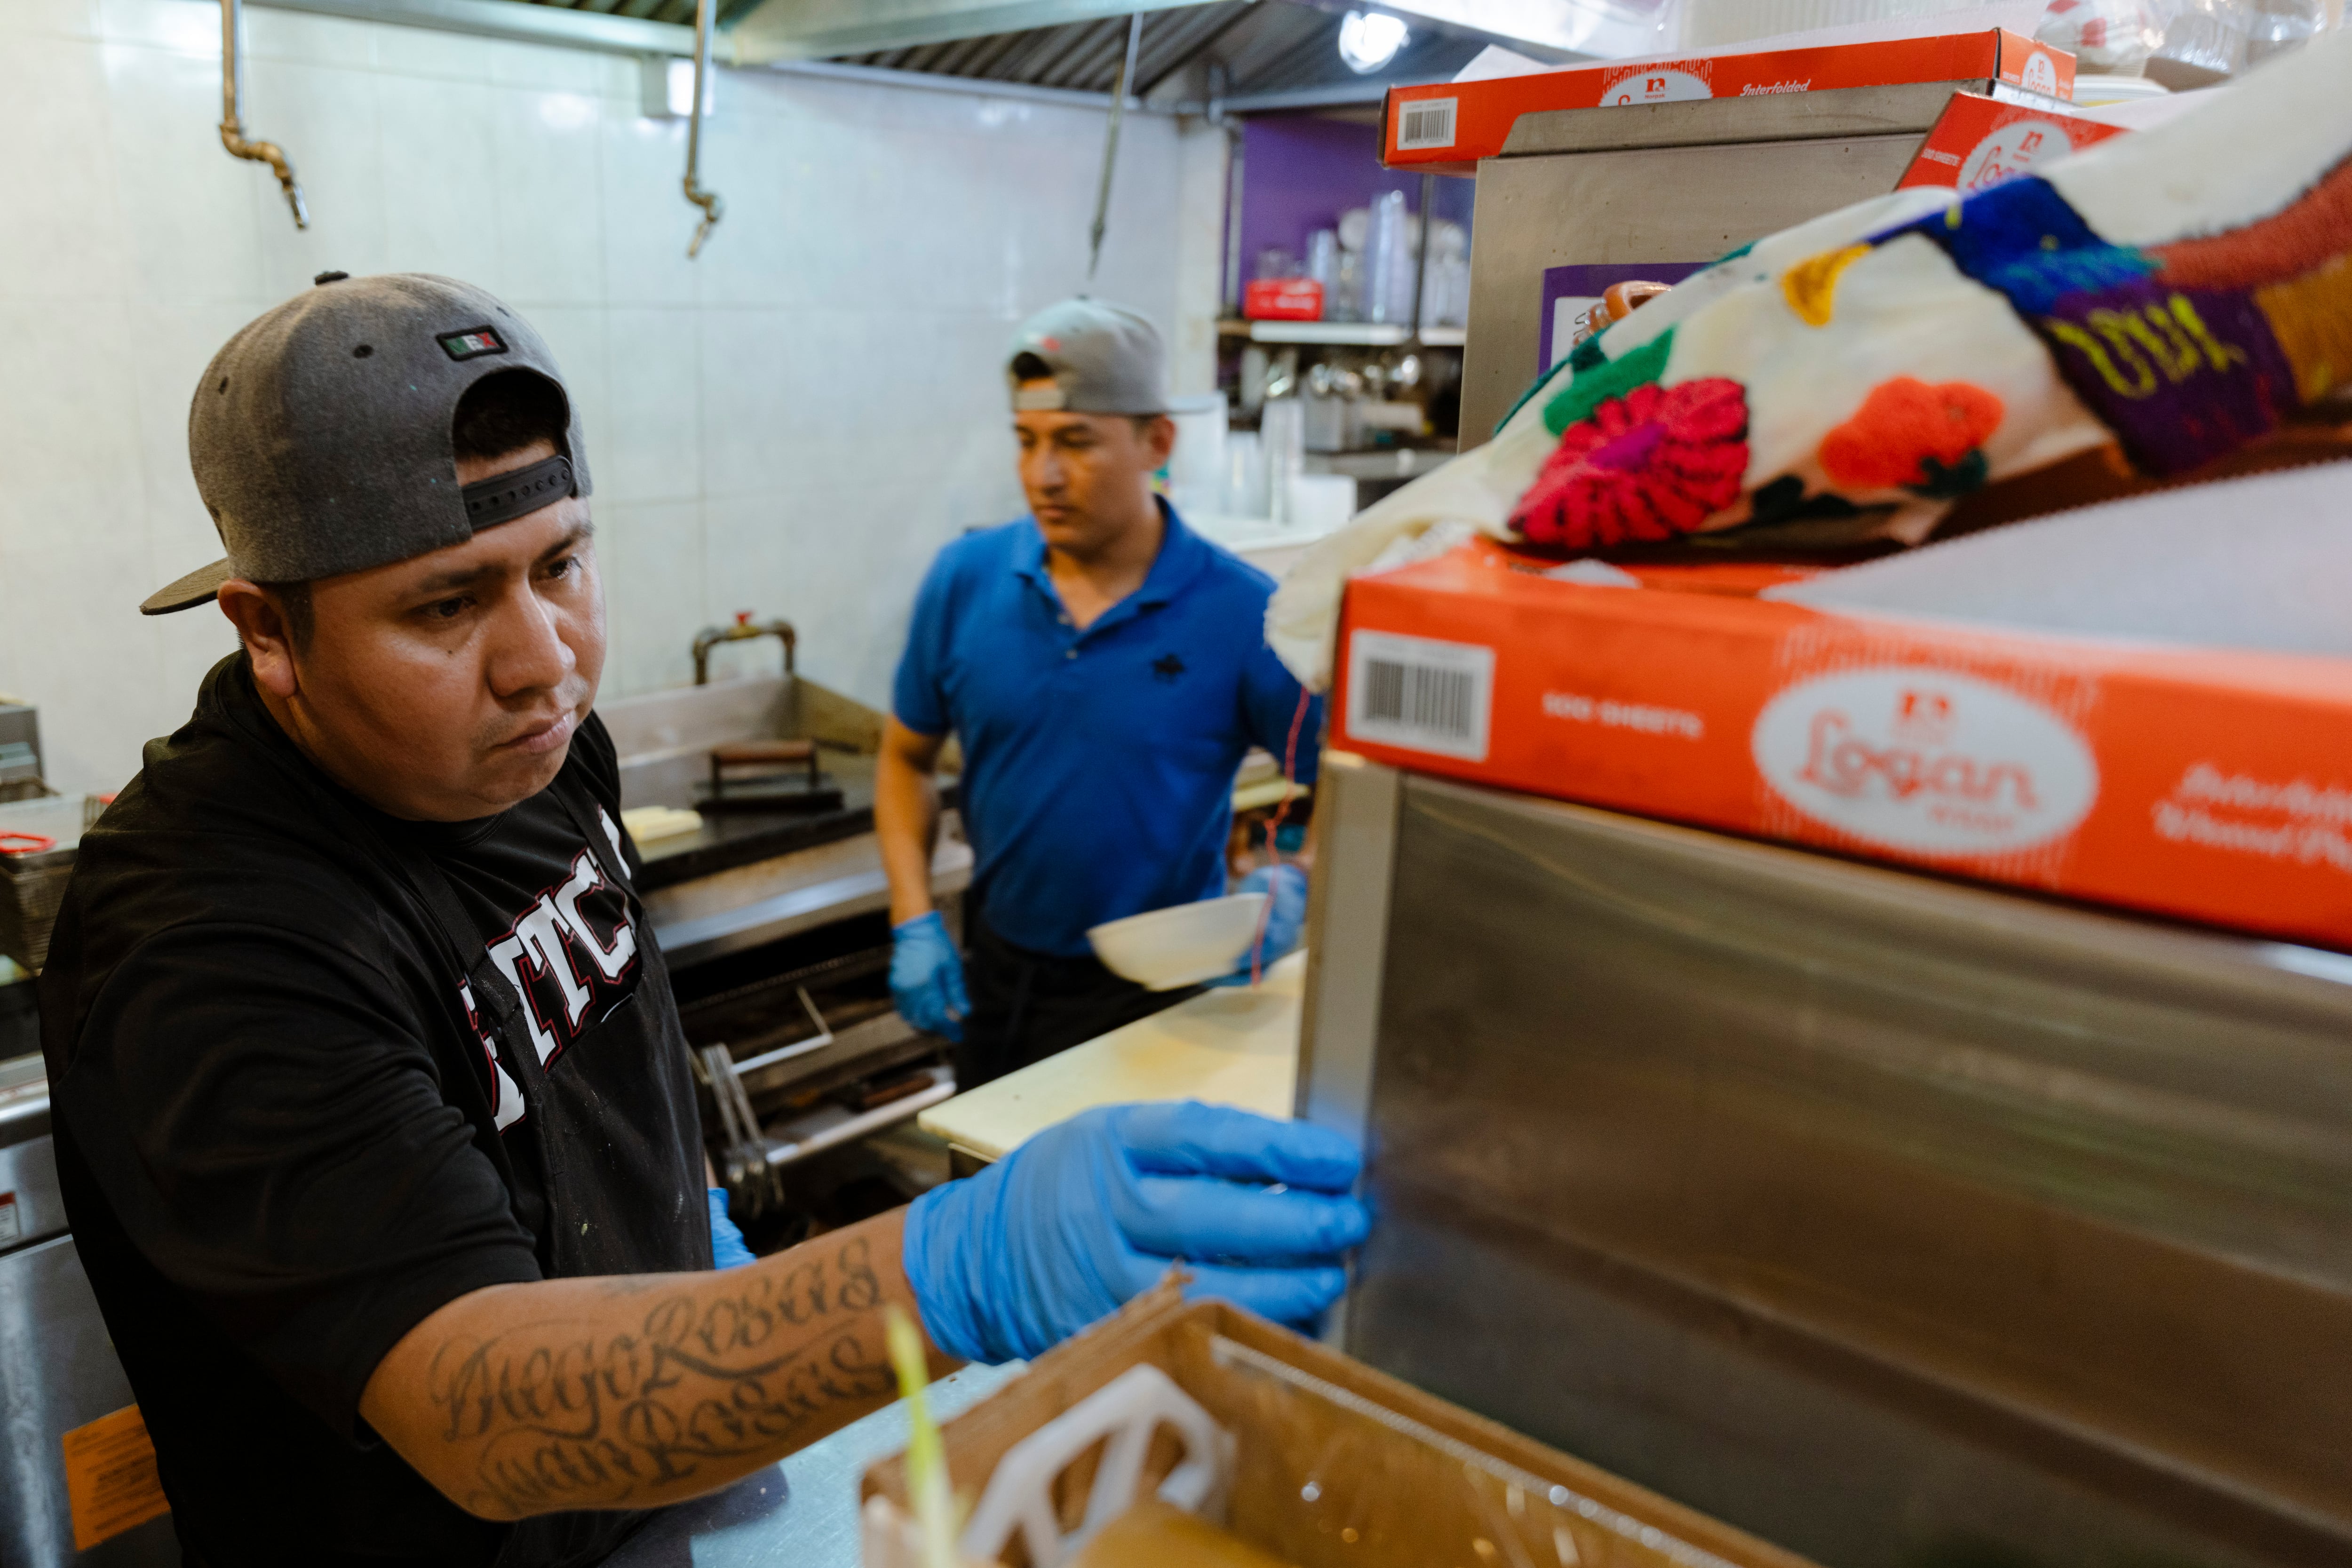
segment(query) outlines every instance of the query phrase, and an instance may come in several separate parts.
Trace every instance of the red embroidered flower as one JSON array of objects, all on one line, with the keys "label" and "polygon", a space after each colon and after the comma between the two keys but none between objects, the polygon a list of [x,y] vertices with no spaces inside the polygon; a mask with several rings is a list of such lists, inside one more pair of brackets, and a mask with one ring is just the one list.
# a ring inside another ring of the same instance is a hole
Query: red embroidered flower
[{"label": "red embroidered flower", "polygon": [[1570,426],[1512,514],[1511,524],[1533,545],[1578,550],[1630,542],[1664,540],[1697,530],[1709,516],[1738,500],[1748,462],[1748,412],[1740,383],[1712,376],[1665,386],[1649,383],[1597,405],[1588,417]]}]

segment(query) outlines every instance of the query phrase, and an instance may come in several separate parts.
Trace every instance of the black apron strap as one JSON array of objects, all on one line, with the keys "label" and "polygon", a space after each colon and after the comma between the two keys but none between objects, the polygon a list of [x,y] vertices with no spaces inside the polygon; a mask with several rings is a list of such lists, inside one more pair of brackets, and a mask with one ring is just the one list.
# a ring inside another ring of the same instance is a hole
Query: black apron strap
[{"label": "black apron strap", "polygon": [[[495,967],[481,939],[442,868],[423,850],[399,845],[394,848],[413,886],[424,900],[455,959],[458,973],[475,1004],[488,1015],[487,1021],[509,1075],[523,1096],[526,1114],[544,1117],[543,1069],[530,1044],[533,1037],[520,1013],[520,1002]],[[551,1195],[557,1190],[562,1163],[554,1139],[538,1140]]]}]

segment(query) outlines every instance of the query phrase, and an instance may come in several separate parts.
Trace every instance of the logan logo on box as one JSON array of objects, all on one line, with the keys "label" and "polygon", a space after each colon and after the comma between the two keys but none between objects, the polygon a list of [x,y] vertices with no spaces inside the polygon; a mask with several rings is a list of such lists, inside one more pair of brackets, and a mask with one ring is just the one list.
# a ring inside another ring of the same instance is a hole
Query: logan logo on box
[{"label": "logan logo on box", "polygon": [[2074,828],[2097,795],[2097,766],[2086,743],[2065,720],[2011,689],[1981,679],[1924,667],[1889,666],[1815,677],[1781,691],[1759,716],[1750,745],[1759,770],[1778,795],[1806,816],[1869,842],[1917,854],[1944,856],[2002,854],[2049,842]]},{"label": "logan logo on box", "polygon": [[1603,90],[1601,106],[1613,106],[1711,99],[1714,94],[1709,81],[1698,75],[1681,69],[1651,68],[1628,74]]},{"label": "logan logo on box", "polygon": [[1980,140],[1961,164],[1955,188],[1969,195],[2028,171],[2033,165],[2066,156],[2074,150],[2064,127],[2048,120],[2030,119],[2014,121]]}]

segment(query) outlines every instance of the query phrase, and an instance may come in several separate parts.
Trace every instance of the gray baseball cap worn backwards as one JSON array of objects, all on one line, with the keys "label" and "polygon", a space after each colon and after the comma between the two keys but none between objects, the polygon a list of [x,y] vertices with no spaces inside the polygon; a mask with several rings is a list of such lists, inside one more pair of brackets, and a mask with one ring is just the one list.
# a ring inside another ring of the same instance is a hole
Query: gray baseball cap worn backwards
[{"label": "gray baseball cap worn backwards", "polygon": [[[1008,354],[1007,374],[1015,412],[1041,411],[1135,416],[1160,415],[1169,411],[1164,348],[1160,335],[1148,319],[1127,307],[1076,297],[1046,308],[1021,325]],[[1034,354],[1048,366],[1054,385],[1024,387],[1010,363],[1024,354]]]},{"label": "gray baseball cap worn backwards", "polygon": [[245,326],[214,357],[190,406],[189,446],[194,479],[228,555],[149,596],[142,613],[163,615],[214,600],[222,583],[238,577],[266,583],[315,580],[403,561],[470,540],[477,532],[591,489],[578,412],[568,397],[565,449],[551,459],[467,486],[457,484],[451,424],[461,395],[483,376],[512,370],[532,371],[563,391],[554,357],[531,326],[480,288],[424,273],[354,278],[329,271],[312,288]]}]

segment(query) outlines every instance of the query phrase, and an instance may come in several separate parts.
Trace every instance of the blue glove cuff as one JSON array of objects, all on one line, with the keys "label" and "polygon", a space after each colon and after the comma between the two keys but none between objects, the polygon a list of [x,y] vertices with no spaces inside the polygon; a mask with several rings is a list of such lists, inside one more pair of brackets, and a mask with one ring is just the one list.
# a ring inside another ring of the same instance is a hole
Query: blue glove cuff
[{"label": "blue glove cuff", "polygon": [[938,1186],[918,1196],[909,1206],[903,1230],[902,1269],[915,1296],[922,1325],[933,1343],[947,1354],[985,1365],[1017,1359],[1017,1353],[997,1353],[985,1338],[976,1310],[979,1281],[966,1281],[957,1258],[959,1239],[971,1228],[968,1219],[952,1212],[971,1196],[975,1177]]},{"label": "blue glove cuff", "polygon": [[721,1270],[754,1263],[757,1258],[750,1250],[739,1227],[732,1222],[728,1211],[727,1196],[722,1188],[709,1188],[707,1192],[711,1230],[714,1267]]}]

